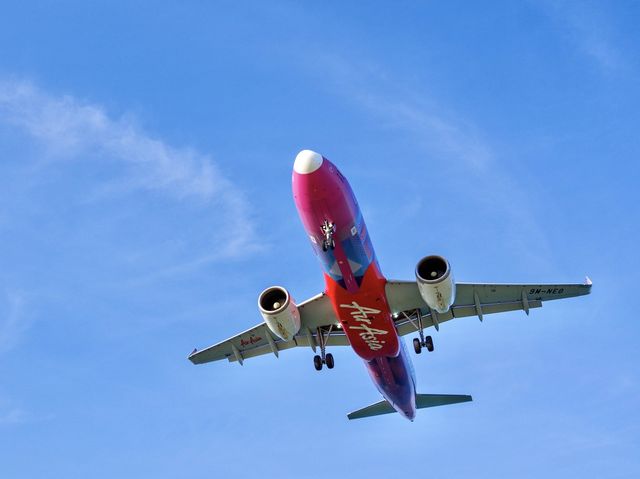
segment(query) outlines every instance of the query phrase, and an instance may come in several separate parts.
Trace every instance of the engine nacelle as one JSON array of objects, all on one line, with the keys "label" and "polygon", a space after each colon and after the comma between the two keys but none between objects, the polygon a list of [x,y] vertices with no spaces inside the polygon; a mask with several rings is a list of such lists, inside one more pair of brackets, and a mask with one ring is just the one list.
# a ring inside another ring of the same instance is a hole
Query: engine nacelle
[{"label": "engine nacelle", "polygon": [[259,309],[269,329],[277,336],[285,341],[289,341],[297,334],[300,329],[300,314],[296,305],[285,288],[278,286],[274,286],[266,289],[259,295],[258,302]]},{"label": "engine nacelle", "polygon": [[449,263],[445,258],[436,255],[432,255],[424,258],[418,262],[415,273],[420,294],[428,306],[439,313],[445,313],[448,311],[455,300],[455,284]]}]

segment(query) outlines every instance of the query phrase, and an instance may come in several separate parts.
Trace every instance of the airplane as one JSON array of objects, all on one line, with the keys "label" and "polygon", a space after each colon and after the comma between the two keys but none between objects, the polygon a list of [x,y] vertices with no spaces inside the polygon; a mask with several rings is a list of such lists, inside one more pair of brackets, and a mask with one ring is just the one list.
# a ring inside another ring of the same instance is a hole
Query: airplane
[{"label": "airplane", "polygon": [[588,276],[583,284],[491,284],[455,282],[449,261],[440,255],[427,255],[416,264],[415,281],[388,280],[381,272],[363,216],[349,183],[336,166],[323,156],[311,150],[303,150],[295,158],[292,176],[293,195],[298,212],[315,253],[322,267],[326,286],[323,292],[296,305],[288,290],[281,286],[267,287],[258,297],[258,309],[264,321],[240,334],[202,350],[194,350],[187,359],[196,364],[226,359],[240,364],[252,357],[267,354],[278,356],[284,350],[295,347],[309,347],[314,351],[313,363],[316,370],[334,369],[334,357],[325,349],[336,346],[350,346],[363,361],[373,382],[383,397],[381,401],[347,414],[349,420],[396,412],[413,422],[417,409],[472,401],[471,395],[447,394],[417,394],[415,372],[402,336],[417,333],[413,343],[415,353],[434,350],[433,338],[424,333],[431,326],[437,331],[442,323],[456,318],[476,316],[482,321],[487,314],[523,310],[528,316],[530,309],[542,307],[542,302],[590,294],[592,283]]}]

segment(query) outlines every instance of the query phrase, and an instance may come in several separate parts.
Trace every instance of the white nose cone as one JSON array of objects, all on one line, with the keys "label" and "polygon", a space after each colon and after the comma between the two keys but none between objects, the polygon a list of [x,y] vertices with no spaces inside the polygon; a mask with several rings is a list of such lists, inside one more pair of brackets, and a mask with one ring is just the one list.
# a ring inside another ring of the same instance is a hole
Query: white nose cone
[{"label": "white nose cone", "polygon": [[307,174],[311,173],[315,171],[321,167],[323,161],[323,157],[319,154],[313,151],[309,150],[301,150],[296,157],[294,164],[294,171],[299,174]]}]

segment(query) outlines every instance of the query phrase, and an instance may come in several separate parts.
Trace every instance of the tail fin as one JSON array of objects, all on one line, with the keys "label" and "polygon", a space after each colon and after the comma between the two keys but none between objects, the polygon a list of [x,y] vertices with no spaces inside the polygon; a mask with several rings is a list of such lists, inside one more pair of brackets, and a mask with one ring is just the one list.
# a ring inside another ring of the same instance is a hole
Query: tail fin
[{"label": "tail fin", "polygon": [[[459,403],[472,401],[472,396],[468,395],[424,394],[416,394],[416,408],[418,409]],[[389,402],[384,400],[347,414],[348,419],[356,419],[386,414],[396,412]]]}]

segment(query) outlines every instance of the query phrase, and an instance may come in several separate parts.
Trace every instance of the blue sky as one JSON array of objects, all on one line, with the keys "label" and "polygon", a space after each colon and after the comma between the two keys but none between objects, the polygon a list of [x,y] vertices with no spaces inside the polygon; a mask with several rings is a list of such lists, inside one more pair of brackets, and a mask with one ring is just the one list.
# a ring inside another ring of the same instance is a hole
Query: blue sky
[{"label": "blue sky", "polygon": [[[635,302],[638,273],[640,66],[637,2],[496,2],[352,2],[26,2],[4,6],[0,22],[0,456],[2,477],[181,477],[204,474],[219,477],[381,477],[389,474],[460,478],[557,477],[636,478],[640,473],[640,359]],[[190,365],[186,354],[260,322],[256,296],[266,285],[283,284],[301,301],[323,289],[321,271],[306,240],[291,197],[290,177],[294,156],[303,147],[320,151],[342,169],[358,195],[384,274],[410,280],[416,261],[430,252],[446,255],[459,281],[514,282],[579,282],[589,273],[595,284],[591,297],[546,304],[542,310],[446,323],[434,337],[436,353],[414,357],[420,392],[473,394],[474,403],[421,411],[413,424],[394,416],[348,423],[346,413],[380,399],[359,359],[348,348],[335,350],[336,369],[316,373],[310,349],[233,364]]]}]

